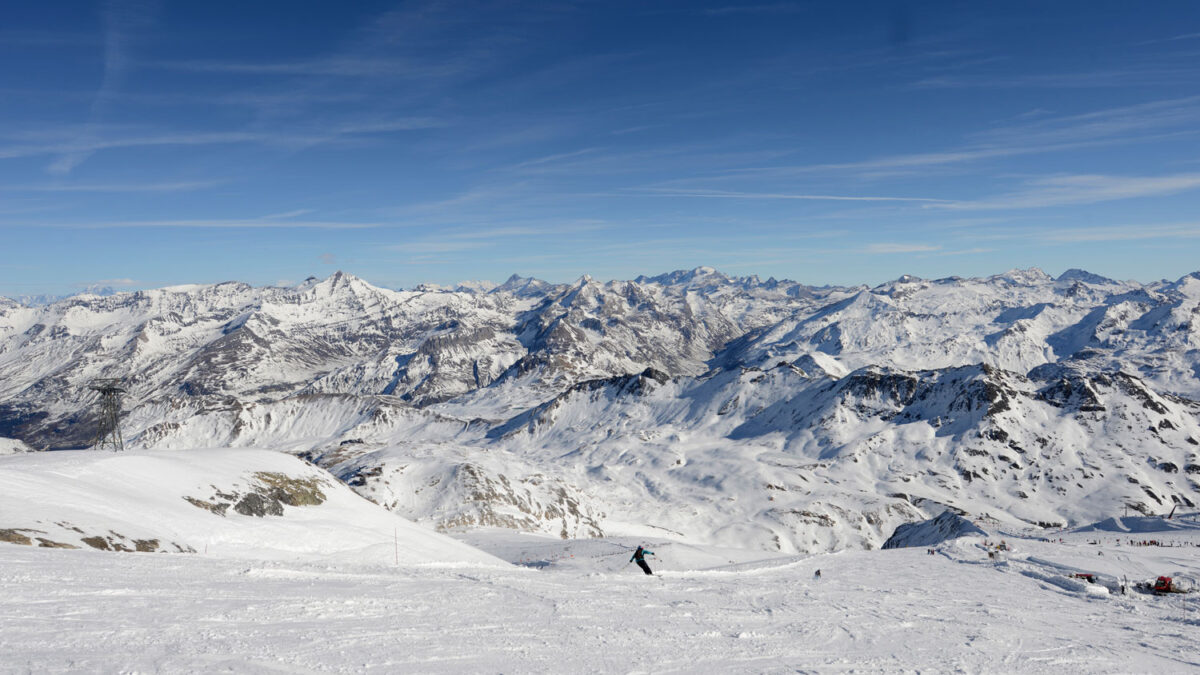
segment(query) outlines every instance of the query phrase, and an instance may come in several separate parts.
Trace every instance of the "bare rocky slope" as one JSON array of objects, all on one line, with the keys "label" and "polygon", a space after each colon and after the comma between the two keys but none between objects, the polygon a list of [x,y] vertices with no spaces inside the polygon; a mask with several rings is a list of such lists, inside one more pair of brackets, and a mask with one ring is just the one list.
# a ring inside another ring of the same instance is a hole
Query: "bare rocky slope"
[{"label": "bare rocky slope", "polygon": [[1075,269],[1055,279],[1035,269],[973,279],[900,279],[872,288],[819,288],[697,269],[625,281],[552,284],[514,276],[502,285],[391,291],[342,273],[285,288],[257,288],[235,283],[72,297],[36,307],[0,299],[0,435],[11,448],[86,447],[95,431],[90,379],[117,376],[128,384],[123,433],[134,447],[177,449],[218,446],[272,448],[298,454],[329,469],[359,493],[407,517],[445,527],[498,526],[576,536],[661,533],[719,544],[797,551],[879,546],[897,526],[950,510],[1051,527],[1097,520],[1127,508],[1149,515],[1200,500],[1200,274],[1149,284],[1119,282]]}]

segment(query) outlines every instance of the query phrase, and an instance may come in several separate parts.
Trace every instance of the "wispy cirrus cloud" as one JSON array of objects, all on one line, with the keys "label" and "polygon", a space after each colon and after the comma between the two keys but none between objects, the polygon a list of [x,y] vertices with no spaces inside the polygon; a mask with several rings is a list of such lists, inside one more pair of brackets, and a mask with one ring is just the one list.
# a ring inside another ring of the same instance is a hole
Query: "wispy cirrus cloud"
[{"label": "wispy cirrus cloud", "polygon": [[86,221],[0,221],[0,227],[28,227],[70,229],[160,228],[167,229],[181,228],[216,229],[366,229],[382,227],[386,223],[372,222],[298,220],[285,220],[261,218],[251,218],[243,219],[232,218],[228,219],[130,220]]},{"label": "wispy cirrus cloud", "polygon": [[845,172],[867,177],[912,173],[930,169],[999,159],[1117,145],[1185,138],[1197,135],[1200,127],[1200,96],[1160,100],[1069,115],[1051,115],[1039,109],[1036,115],[1028,115],[1017,124],[1001,126],[966,136],[966,143],[958,147],[935,151],[882,156],[853,161],[794,165],[759,166],[728,170],[723,178],[762,176],[779,177],[827,172]]},{"label": "wispy cirrus cloud", "polygon": [[1200,95],[1180,98],[1165,99],[1068,115],[1042,115],[1033,120],[1014,125],[1001,126],[967,137],[975,143],[1020,147],[1032,147],[1087,142],[1128,140],[1144,134],[1160,135],[1175,130],[1192,131],[1200,121]]},{"label": "wispy cirrus cloud", "polygon": [[973,247],[973,248],[954,250],[939,251],[936,255],[943,256],[975,255],[977,254],[990,253],[995,251],[995,248],[983,247]]},{"label": "wispy cirrus cloud", "polygon": [[582,156],[596,153],[599,148],[585,148],[578,150],[539,157],[521,162],[511,166],[507,169],[517,171],[532,167],[536,167]]},{"label": "wispy cirrus cloud", "polygon": [[787,14],[801,12],[804,8],[798,3],[784,2],[761,4],[737,4],[703,9],[701,13],[711,16],[726,16],[740,14]]},{"label": "wispy cirrus cloud", "polygon": [[1157,223],[1133,222],[1108,225],[1090,225],[1075,227],[1039,227],[1029,226],[1015,227],[976,233],[973,238],[982,242],[1030,241],[1048,245],[1094,243],[1187,240],[1200,239],[1200,221],[1182,221],[1178,222]]},{"label": "wispy cirrus cloud", "polygon": [[900,254],[923,253],[937,252],[942,250],[942,246],[912,243],[882,242],[878,243],[872,243],[858,250],[867,254]]},{"label": "wispy cirrus cloud", "polygon": [[1174,42],[1187,40],[1200,39],[1200,33],[1186,33],[1164,38],[1147,40],[1133,43],[1136,46],[1141,46]]},{"label": "wispy cirrus cloud", "polygon": [[289,211],[265,215],[259,218],[263,220],[279,220],[296,218],[300,216],[315,212],[313,209],[295,209]]},{"label": "wispy cirrus cloud", "polygon": [[1077,72],[1024,74],[1008,76],[940,76],[924,78],[913,82],[910,86],[917,89],[979,89],[1042,88],[1109,88],[1135,86],[1177,85],[1194,82],[1200,70],[1190,66],[1161,65],[1136,68],[1124,68]]},{"label": "wispy cirrus cloud", "polygon": [[1189,223],[1144,225],[1134,224],[1114,226],[1092,227],[1084,229],[1058,228],[1031,233],[1035,238],[1052,243],[1076,243],[1134,241],[1172,239],[1193,239],[1200,238],[1200,222]]},{"label": "wispy cirrus cloud", "polygon": [[173,192],[201,190],[220,185],[224,181],[209,180],[207,181],[184,181],[161,183],[135,183],[113,184],[81,183],[17,185],[0,185],[0,192],[65,193],[75,192],[116,193],[159,192]]},{"label": "wispy cirrus cloud", "polygon": [[116,97],[130,68],[130,48],[137,34],[153,23],[153,6],[148,3],[129,0],[113,0],[104,6],[103,20],[105,25],[103,72],[100,85],[93,99],[87,126],[76,140],[75,147],[62,152],[47,168],[48,173],[63,175],[68,174],[97,150],[88,141],[94,139],[97,125],[102,121]]},{"label": "wispy cirrus cloud", "polygon": [[911,202],[934,203],[949,202],[950,200],[931,198],[879,196],[839,195],[743,192],[716,190],[657,188],[630,188],[628,192],[661,197],[682,197],[724,199],[828,201],[889,202]]},{"label": "wispy cirrus cloud", "polygon": [[127,287],[140,285],[142,282],[129,278],[115,278],[113,279],[104,279],[91,281],[77,282],[74,285],[79,288],[112,287]]},{"label": "wispy cirrus cloud", "polygon": [[328,57],[288,62],[167,61],[143,63],[143,67],[202,73],[328,77],[379,78],[413,78],[440,79],[458,75],[464,71],[465,66],[457,63],[418,63],[402,57],[384,57],[372,58],[347,55],[334,55]]},{"label": "wispy cirrus cloud", "polygon": [[599,231],[609,228],[609,224],[603,221],[590,220],[565,222],[542,225],[519,225],[483,228],[448,232],[443,235],[446,239],[470,240],[474,239],[557,236]]},{"label": "wispy cirrus cloud", "polygon": [[85,135],[37,142],[20,142],[0,146],[0,159],[43,156],[59,154],[63,156],[78,157],[88,156],[100,150],[175,145],[205,145],[256,142],[261,142],[264,138],[263,134],[248,132],[191,132],[118,135],[103,138],[99,132],[94,131]]},{"label": "wispy cirrus cloud", "polygon": [[1135,198],[1175,194],[1200,188],[1200,173],[1148,177],[1138,176],[1072,175],[1040,178],[1029,182],[1026,189],[979,201],[964,201],[926,205],[926,208],[957,210],[990,210],[1038,208],[1095,203]]},{"label": "wispy cirrus cloud", "polygon": [[385,248],[392,251],[415,254],[451,253],[492,247],[492,242],[482,241],[464,241],[434,240],[432,241],[414,241],[390,245]]},{"label": "wispy cirrus cloud", "polygon": [[[70,129],[58,134],[58,138],[46,138],[54,134],[41,133],[42,138],[32,142],[19,140],[0,146],[0,159],[54,155],[81,159],[103,150],[165,146],[196,146],[250,144],[295,149],[335,142],[354,137],[433,128],[445,126],[445,121],[433,118],[419,117],[367,122],[346,122],[323,129],[295,129],[287,131],[254,130],[248,131],[197,131],[132,133],[126,129],[108,131],[102,128],[94,128],[80,135],[70,136]],[[52,171],[52,173],[66,173],[69,171]],[[73,159],[71,168],[79,162]]]}]

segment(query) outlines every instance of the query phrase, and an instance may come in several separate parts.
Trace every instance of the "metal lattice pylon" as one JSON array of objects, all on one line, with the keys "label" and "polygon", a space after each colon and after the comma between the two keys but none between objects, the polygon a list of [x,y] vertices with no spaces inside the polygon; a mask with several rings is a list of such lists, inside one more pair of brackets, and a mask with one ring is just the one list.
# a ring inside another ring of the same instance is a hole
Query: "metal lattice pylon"
[{"label": "metal lattice pylon", "polygon": [[123,386],[120,379],[112,378],[99,378],[91,381],[88,387],[101,395],[97,402],[98,412],[98,427],[95,441],[93,445],[95,449],[109,448],[114,451],[120,451],[124,449],[119,427],[120,407],[121,407],[120,396],[127,391]]}]

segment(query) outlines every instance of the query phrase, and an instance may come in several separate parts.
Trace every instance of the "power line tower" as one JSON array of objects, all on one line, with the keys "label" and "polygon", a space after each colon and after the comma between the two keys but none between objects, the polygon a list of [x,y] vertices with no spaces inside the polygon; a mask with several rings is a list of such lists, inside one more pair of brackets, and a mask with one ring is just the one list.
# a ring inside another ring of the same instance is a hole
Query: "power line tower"
[{"label": "power line tower", "polygon": [[98,425],[96,437],[93,447],[97,449],[109,448],[114,451],[120,451],[124,450],[122,437],[119,428],[120,404],[120,396],[127,391],[122,385],[120,379],[114,378],[96,378],[89,383],[89,389],[99,392],[100,396],[97,403],[98,415]]}]

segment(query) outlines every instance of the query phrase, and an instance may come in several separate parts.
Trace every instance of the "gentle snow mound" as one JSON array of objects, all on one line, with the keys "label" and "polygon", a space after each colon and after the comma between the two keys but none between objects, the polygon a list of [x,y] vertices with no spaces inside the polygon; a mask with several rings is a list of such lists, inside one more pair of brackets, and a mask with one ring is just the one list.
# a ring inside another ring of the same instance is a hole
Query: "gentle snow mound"
[{"label": "gentle snow mound", "polygon": [[34,451],[30,447],[23,442],[17,439],[5,438],[0,438],[0,456],[5,455],[25,453]]},{"label": "gentle snow mound", "polygon": [[1136,533],[1175,532],[1186,530],[1200,530],[1200,522],[1195,521],[1195,514],[1189,514],[1187,519],[1178,518],[1169,520],[1165,518],[1156,516],[1150,517],[1113,517],[1073,530],[1078,533],[1099,532]]},{"label": "gentle snow mound", "polygon": [[185,451],[146,451],[117,453],[85,451],[22,454],[0,457],[0,541],[48,547],[91,547],[105,550],[191,552],[228,557],[263,559],[340,559],[383,564],[473,563],[503,565],[501,560],[393,514],[359,496],[326,472],[290,455],[261,450],[212,449]]},{"label": "gentle snow mound", "polygon": [[986,532],[967,519],[952,512],[947,511],[933,519],[899,526],[894,533],[883,545],[884,549],[931,546],[950,540],[966,536],[989,536]]}]

